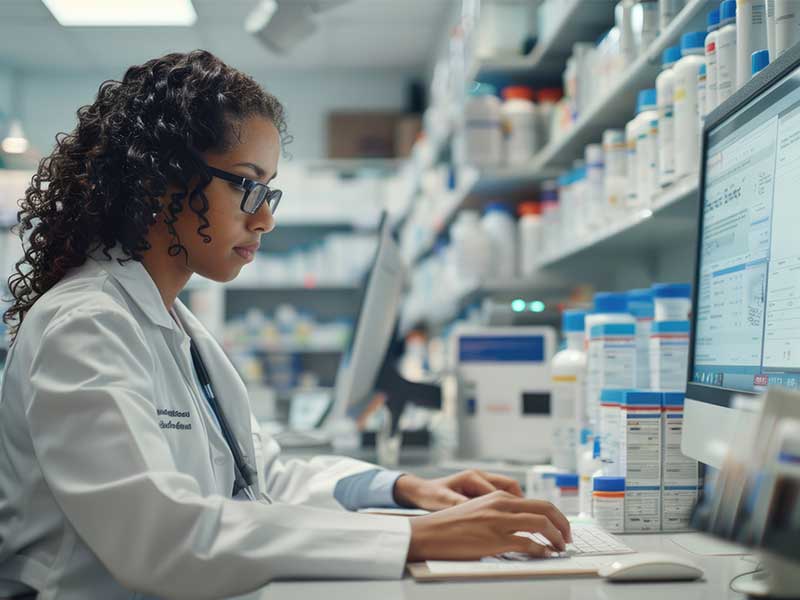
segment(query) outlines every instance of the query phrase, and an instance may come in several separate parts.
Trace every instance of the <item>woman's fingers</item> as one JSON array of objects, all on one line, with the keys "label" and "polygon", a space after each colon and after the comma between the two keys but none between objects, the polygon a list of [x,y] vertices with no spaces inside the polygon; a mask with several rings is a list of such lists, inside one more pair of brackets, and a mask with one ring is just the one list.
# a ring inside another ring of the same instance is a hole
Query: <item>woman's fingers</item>
[{"label": "woman's fingers", "polygon": [[485,478],[481,472],[477,471],[467,471],[460,475],[455,483],[457,488],[468,496],[474,497],[486,495],[496,491],[496,487]]},{"label": "woman's fingers", "polygon": [[550,557],[553,552],[553,550],[535,542],[526,537],[512,535],[509,544],[509,549],[502,552],[517,552],[524,553],[535,558],[545,558]]},{"label": "woman's fingers", "polygon": [[504,512],[537,514],[546,516],[550,521],[561,533],[568,544],[572,542],[571,530],[569,520],[551,503],[546,501],[505,497],[498,500],[494,507]]},{"label": "woman's fingers", "polygon": [[562,533],[546,516],[542,515],[524,513],[508,514],[503,520],[506,530],[510,533],[522,532],[539,533],[545,537],[552,545],[555,550],[562,551],[566,549],[565,539]]},{"label": "woman's fingers", "polygon": [[490,483],[497,488],[508,492],[518,497],[523,497],[523,493],[519,482],[512,478],[497,474],[480,472],[481,475]]}]

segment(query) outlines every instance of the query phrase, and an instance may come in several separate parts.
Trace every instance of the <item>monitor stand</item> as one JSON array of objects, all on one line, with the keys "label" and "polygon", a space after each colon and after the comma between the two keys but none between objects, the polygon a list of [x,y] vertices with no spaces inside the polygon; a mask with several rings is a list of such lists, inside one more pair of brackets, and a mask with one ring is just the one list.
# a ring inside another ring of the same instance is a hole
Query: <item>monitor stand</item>
[{"label": "monitor stand", "polygon": [[797,562],[788,560],[769,552],[759,551],[755,555],[763,569],[755,573],[740,577],[734,584],[735,591],[746,594],[749,598],[768,599],[800,599],[800,569]]}]

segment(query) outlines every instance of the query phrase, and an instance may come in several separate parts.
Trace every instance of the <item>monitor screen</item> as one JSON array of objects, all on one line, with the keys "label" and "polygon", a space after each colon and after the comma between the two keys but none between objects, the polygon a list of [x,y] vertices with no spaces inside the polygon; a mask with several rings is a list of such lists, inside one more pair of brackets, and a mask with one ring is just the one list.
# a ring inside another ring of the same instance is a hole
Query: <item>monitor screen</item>
[{"label": "monitor screen", "polygon": [[690,378],[695,383],[743,391],[759,391],[773,384],[800,388],[800,68],[781,79],[708,131],[704,157],[704,175],[694,350]]}]

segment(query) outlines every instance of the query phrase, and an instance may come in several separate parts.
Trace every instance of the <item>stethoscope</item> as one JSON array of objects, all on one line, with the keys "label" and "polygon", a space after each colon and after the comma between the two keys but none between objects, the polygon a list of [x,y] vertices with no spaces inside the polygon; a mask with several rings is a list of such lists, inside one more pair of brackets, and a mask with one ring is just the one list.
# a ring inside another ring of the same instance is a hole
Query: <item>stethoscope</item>
[{"label": "stethoscope", "polygon": [[[254,491],[253,483],[256,471],[245,459],[237,442],[230,426],[216,398],[209,375],[198,349],[193,340],[190,340],[190,351],[192,360],[201,389],[218,422],[224,438],[230,450],[234,460],[234,474],[233,497],[237,496],[242,491],[248,499],[254,501],[259,500]],[[262,492],[260,499],[271,504],[272,500],[267,494]]]}]

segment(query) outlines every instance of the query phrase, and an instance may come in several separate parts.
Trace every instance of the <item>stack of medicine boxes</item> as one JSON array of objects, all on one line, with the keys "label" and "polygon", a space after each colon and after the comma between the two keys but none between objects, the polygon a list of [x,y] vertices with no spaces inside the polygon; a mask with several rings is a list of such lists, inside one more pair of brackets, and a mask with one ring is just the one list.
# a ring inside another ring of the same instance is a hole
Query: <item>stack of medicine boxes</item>
[{"label": "stack of medicine boxes", "polygon": [[[681,442],[689,341],[689,325],[684,308],[673,301],[674,294],[684,295],[686,286],[668,285],[654,290],[656,308],[650,332],[649,361],[650,389],[604,389],[600,395],[600,412],[601,452],[605,475],[625,477],[624,531],[631,532],[686,530],[689,526],[690,515],[698,494],[698,463],[682,455]],[[658,303],[660,293],[667,301]],[[642,360],[640,346],[636,359]],[[637,326],[641,320],[641,313],[637,318]],[[639,292],[637,302],[643,300]]]}]

